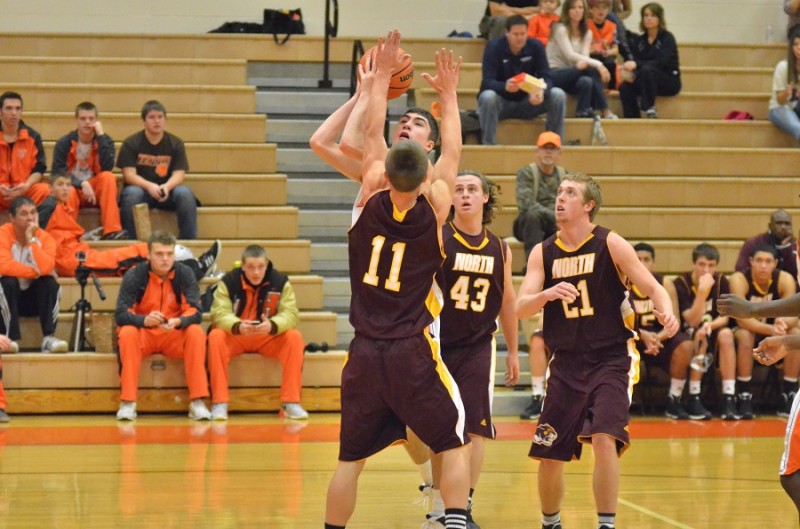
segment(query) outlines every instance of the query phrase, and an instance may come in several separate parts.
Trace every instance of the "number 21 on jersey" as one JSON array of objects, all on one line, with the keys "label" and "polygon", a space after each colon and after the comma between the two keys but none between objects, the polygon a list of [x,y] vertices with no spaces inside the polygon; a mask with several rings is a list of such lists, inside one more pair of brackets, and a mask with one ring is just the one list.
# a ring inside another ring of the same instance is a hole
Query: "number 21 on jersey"
[{"label": "number 21 on jersey", "polygon": [[[581,317],[594,315],[594,311],[589,298],[588,288],[586,280],[582,278],[575,287],[579,290],[580,294],[576,300],[570,304],[565,300],[561,300],[566,318],[571,319]],[[580,307],[570,305],[576,305],[580,303]]]},{"label": "number 21 on jersey", "polygon": [[[406,246],[406,243],[401,242],[397,242],[392,245],[392,252],[393,256],[389,273],[389,277],[385,281],[384,288],[394,292],[399,292],[401,284],[399,280],[399,276]],[[372,251],[368,270],[364,275],[363,282],[372,286],[379,286],[380,279],[377,274],[382,249],[386,241],[386,237],[378,235],[372,239]]]}]

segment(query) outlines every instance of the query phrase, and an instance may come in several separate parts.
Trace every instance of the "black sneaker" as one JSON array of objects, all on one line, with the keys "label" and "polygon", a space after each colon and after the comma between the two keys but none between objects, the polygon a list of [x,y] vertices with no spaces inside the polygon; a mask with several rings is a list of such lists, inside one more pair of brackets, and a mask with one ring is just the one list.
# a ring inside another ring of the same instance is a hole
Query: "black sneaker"
[{"label": "black sneaker", "polygon": [[695,420],[710,420],[712,417],[712,413],[704,407],[700,399],[700,394],[696,395],[690,395],[686,408],[690,419]]},{"label": "black sneaker", "polygon": [[679,420],[687,420],[691,417],[684,408],[680,401],[680,399],[670,395],[668,397],[668,402],[665,414],[668,418]]},{"label": "black sneaker", "polygon": [[723,400],[721,418],[724,420],[738,420],[742,417],[737,413],[736,398],[734,395],[723,395]]},{"label": "black sneaker", "polygon": [[778,408],[777,415],[780,417],[789,417],[791,413],[791,409],[793,401],[795,397],[795,392],[788,393],[790,394],[782,393],[781,396],[782,401]]},{"label": "black sneaker", "polygon": [[752,394],[747,392],[737,394],[738,408],[738,414],[742,420],[750,420],[754,419],[754,414],[752,400]]},{"label": "black sneaker", "polygon": [[520,418],[523,419],[534,420],[539,418],[541,414],[543,397],[540,395],[532,395],[530,402],[524,410],[520,415]]},{"label": "black sneaker", "polygon": [[209,249],[200,256],[197,260],[203,277],[210,275],[216,270],[216,260],[221,250],[222,245],[220,240],[216,240]]},{"label": "black sneaker", "polygon": [[125,229],[118,231],[106,234],[101,237],[101,240],[121,240],[129,238],[128,233]]},{"label": "black sneaker", "polygon": [[562,525],[559,521],[558,523],[551,525],[542,525],[542,529],[562,529]]},{"label": "black sneaker", "polygon": [[472,513],[473,503],[470,497],[467,513],[466,520],[466,529],[480,529],[480,526],[473,520]]}]

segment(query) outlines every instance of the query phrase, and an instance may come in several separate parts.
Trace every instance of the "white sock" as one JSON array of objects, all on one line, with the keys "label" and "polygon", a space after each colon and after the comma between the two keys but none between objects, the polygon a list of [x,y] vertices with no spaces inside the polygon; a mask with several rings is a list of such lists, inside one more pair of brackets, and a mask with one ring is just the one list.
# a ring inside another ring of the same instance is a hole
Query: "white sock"
[{"label": "white sock", "polygon": [[681,398],[682,394],[685,387],[685,379],[671,378],[670,389],[670,395],[676,398]]},{"label": "white sock", "polygon": [[723,395],[735,395],[735,379],[731,379],[727,380],[722,380],[722,391]]},{"label": "white sock", "polygon": [[544,396],[544,384],[545,376],[531,376],[532,391],[532,395],[537,396]]},{"label": "white sock", "polygon": [[693,381],[695,380],[689,382],[689,393],[692,395],[699,395],[701,391],[701,381]]},{"label": "white sock", "polygon": [[439,489],[433,489],[433,502],[431,511],[429,514],[429,518],[436,518],[444,516],[445,506]]}]

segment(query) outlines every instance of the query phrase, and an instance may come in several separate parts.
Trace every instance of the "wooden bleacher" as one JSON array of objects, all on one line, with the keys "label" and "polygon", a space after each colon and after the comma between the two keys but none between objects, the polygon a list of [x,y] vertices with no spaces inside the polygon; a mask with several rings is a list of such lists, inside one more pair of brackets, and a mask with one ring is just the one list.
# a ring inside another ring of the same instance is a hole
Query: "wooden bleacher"
[{"label": "wooden bleacher", "polygon": [[[43,134],[49,162],[54,140],[72,128],[74,104],[87,99],[97,103],[106,131],[118,142],[142,127],[138,112],[145,99],[159,98],[168,108],[168,129],[185,139],[191,168],[189,181],[200,199],[200,241],[186,242],[198,255],[215,237],[224,239],[220,265],[225,268],[251,239],[264,244],[281,269],[291,274],[301,308],[301,330],[308,341],[336,342],[336,315],[322,310],[322,277],[310,275],[310,242],[297,239],[297,208],[286,205],[286,177],[277,173],[275,146],[264,143],[269,120],[255,113],[255,89],[247,85],[247,61],[318,62],[323,54],[322,38],[299,36],[279,47],[266,35],[46,35],[21,33],[0,35],[0,80],[5,88],[21,91],[25,102],[25,120]],[[685,92],[674,98],[658,98],[659,121],[604,121],[608,147],[590,147],[591,123],[587,120],[567,119],[566,138],[581,140],[581,147],[564,146],[562,165],[597,176],[606,198],[598,220],[635,242],[645,239],[656,247],[659,270],[672,274],[689,269],[691,247],[706,239],[722,250],[722,270],[731,270],[742,239],[765,230],[770,211],[779,207],[798,213],[798,194],[791,186],[798,160],[794,141],[765,121],[772,67],[785,54],[784,45],[680,45]],[[25,354],[4,356],[4,377],[12,413],[113,411],[117,405],[116,357],[106,352],[59,355]],[[500,182],[505,209],[493,229],[507,237],[515,211],[514,174],[533,160],[533,140],[543,128],[543,121],[524,122],[512,120],[500,123],[498,147],[465,146],[461,167],[481,170]],[[277,410],[277,369],[267,361],[249,355],[232,363],[232,410]],[[476,39],[408,39],[403,48],[416,58],[417,72],[432,71],[433,50],[450,47],[465,59],[459,98],[463,108],[475,108],[483,41]],[[143,367],[139,410],[183,411],[187,405],[180,364],[157,357]],[[342,352],[306,354],[304,405],[309,410],[338,409],[338,376],[342,361]],[[77,295],[75,284],[63,279],[64,293],[58,333],[68,338],[72,315],[68,312]],[[333,63],[349,63],[353,38],[332,39],[330,53]],[[417,105],[426,107],[434,96],[417,74],[414,86]],[[24,346],[34,347],[40,339],[37,321],[24,320]],[[725,122],[720,118],[733,109],[749,111],[759,119],[754,122]],[[174,216],[154,212],[154,225],[175,229]],[[516,271],[522,267],[522,245],[512,240]],[[101,303],[89,288],[90,299],[98,311],[110,309],[109,301]],[[97,211],[81,213],[88,227],[98,224]],[[112,295],[119,279],[102,280]],[[618,98],[611,97],[612,108],[619,113]],[[101,242],[92,245],[103,248],[119,243]]]}]

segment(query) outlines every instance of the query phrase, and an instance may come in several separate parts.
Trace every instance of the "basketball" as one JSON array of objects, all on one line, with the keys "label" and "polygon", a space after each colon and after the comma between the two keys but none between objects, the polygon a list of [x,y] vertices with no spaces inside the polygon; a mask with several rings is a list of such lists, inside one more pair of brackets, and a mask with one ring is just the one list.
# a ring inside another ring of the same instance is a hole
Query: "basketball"
[{"label": "basketball", "polygon": [[[408,55],[399,66],[392,72],[387,97],[389,100],[397,98],[406,93],[413,81],[414,71],[413,61]],[[372,47],[360,58],[360,63],[364,68],[367,56],[374,58],[376,47]],[[402,48],[398,48],[398,57],[405,54]]]}]

